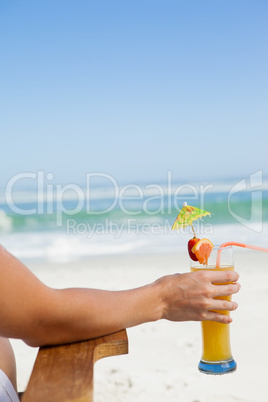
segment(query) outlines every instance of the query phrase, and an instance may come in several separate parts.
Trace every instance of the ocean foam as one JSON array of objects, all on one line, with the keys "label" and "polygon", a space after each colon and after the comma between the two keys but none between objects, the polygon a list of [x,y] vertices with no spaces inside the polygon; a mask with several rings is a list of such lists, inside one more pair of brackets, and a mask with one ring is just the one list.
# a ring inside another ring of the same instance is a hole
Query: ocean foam
[{"label": "ocean foam", "polygon": [[4,232],[11,231],[12,229],[12,219],[6,215],[6,213],[2,210],[0,208],[0,231],[6,231]]},{"label": "ocean foam", "polygon": [[[82,259],[87,257],[94,256],[146,253],[150,254],[167,253],[175,253],[186,252],[187,248],[187,243],[192,234],[190,229],[189,230],[168,232],[163,231],[158,233],[139,233],[123,231],[117,239],[111,234],[101,234],[93,233],[91,237],[76,234],[68,235],[63,232],[44,232],[10,233],[2,234],[0,238],[2,244],[17,257],[23,260],[34,259],[55,262],[65,262]],[[257,233],[242,226],[237,224],[215,225],[213,232],[208,235],[197,233],[197,237],[209,237],[214,244],[221,244],[227,241],[236,241],[268,247],[268,223],[264,224],[262,233]]]}]

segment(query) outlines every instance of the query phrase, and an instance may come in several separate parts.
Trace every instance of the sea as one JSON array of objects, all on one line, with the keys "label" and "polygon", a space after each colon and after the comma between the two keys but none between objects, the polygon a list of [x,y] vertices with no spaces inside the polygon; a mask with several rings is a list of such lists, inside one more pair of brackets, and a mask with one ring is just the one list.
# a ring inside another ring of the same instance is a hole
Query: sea
[{"label": "sea", "polygon": [[[268,247],[268,178],[263,177],[262,171],[254,172],[249,176],[206,181],[187,181],[173,180],[170,173],[165,181],[135,181],[119,184],[115,178],[106,174],[89,173],[83,183],[56,183],[52,174],[41,171],[14,175],[0,190],[0,243],[19,258],[25,261],[32,260],[54,262],[64,262],[75,261],[90,257],[129,254],[141,254],[176,253],[185,252],[189,238],[193,237],[194,229],[196,236],[209,238],[214,244],[221,244],[227,241],[236,241]],[[193,229],[191,226],[177,230],[172,230],[172,226],[184,203],[210,212],[210,216],[206,216],[193,222]]]}]

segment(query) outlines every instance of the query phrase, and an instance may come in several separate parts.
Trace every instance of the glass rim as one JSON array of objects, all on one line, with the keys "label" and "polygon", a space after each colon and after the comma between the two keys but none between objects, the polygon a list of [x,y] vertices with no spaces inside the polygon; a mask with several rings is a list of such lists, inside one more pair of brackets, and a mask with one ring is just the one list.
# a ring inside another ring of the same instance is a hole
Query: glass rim
[{"label": "glass rim", "polygon": [[[221,245],[215,245],[211,252],[210,256],[208,258],[207,264],[200,264],[199,261],[191,260],[193,259],[189,258],[191,268],[200,269],[210,269],[211,264],[212,265],[216,267],[218,261],[221,268],[224,265],[233,266],[234,264],[233,246],[229,245],[225,247],[221,247]],[[219,262],[218,260],[219,257]]]},{"label": "glass rim", "polygon": [[214,245],[213,249],[211,250],[213,251],[224,250],[227,249],[225,250],[230,250],[234,247],[232,245],[228,245],[228,246],[221,247],[221,245]]}]

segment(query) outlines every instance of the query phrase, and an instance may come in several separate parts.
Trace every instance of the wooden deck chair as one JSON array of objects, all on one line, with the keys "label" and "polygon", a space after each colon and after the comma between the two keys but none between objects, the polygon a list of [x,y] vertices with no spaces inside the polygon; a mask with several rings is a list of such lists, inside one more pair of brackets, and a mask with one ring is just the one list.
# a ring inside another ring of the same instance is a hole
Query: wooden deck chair
[{"label": "wooden deck chair", "polygon": [[112,334],[91,340],[64,345],[43,347],[39,349],[30,379],[26,391],[21,396],[21,402],[27,402],[89,402],[93,402],[93,373],[94,363],[98,360],[105,357],[119,355],[128,353],[128,341],[126,329]]}]

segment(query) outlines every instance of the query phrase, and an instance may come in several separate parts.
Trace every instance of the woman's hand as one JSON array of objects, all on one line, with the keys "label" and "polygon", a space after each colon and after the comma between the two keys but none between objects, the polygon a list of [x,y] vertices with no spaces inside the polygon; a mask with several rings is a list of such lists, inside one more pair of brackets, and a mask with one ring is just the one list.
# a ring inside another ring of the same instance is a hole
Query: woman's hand
[{"label": "woman's hand", "polygon": [[195,272],[165,276],[154,283],[162,289],[160,293],[162,298],[163,306],[163,314],[162,318],[173,321],[187,321],[192,320],[197,321],[212,320],[224,323],[230,323],[232,320],[230,316],[226,315],[226,311],[234,311],[238,306],[236,302],[220,299],[216,299],[217,297],[228,296],[238,292],[240,288],[240,284],[236,283],[239,277],[237,273],[233,271],[200,271]]}]

